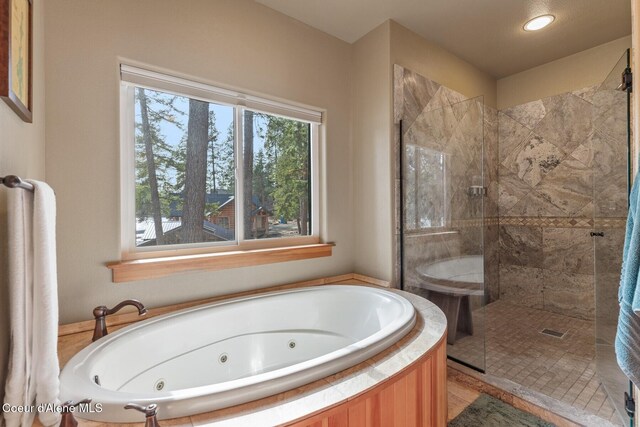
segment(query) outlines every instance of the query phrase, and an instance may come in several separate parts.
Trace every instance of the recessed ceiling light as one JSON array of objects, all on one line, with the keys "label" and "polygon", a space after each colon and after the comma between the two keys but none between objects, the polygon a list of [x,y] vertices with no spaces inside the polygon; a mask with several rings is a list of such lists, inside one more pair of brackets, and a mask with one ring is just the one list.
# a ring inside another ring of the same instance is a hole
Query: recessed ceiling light
[{"label": "recessed ceiling light", "polygon": [[534,18],[529,21],[523,26],[526,31],[536,31],[542,29],[552,23],[556,18],[552,15],[543,15],[538,17]]}]

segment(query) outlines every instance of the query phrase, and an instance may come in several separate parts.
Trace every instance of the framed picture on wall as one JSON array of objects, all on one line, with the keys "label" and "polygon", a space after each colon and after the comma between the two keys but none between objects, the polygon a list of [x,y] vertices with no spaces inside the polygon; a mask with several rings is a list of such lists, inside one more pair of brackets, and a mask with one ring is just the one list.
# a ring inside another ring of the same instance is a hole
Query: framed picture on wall
[{"label": "framed picture on wall", "polygon": [[33,46],[32,27],[32,0],[0,0],[0,97],[26,122],[32,123],[32,104],[33,100],[32,85],[32,50]]}]

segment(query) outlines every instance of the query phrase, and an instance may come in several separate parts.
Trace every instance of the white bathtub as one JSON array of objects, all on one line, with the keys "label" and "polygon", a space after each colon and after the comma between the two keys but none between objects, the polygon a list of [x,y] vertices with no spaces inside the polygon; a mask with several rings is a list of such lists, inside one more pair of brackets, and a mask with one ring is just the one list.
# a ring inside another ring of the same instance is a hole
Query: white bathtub
[{"label": "white bathtub", "polygon": [[103,406],[102,412],[76,414],[80,417],[98,421],[127,422],[144,420],[143,414],[122,408],[128,403],[159,404],[159,419],[175,418],[214,410],[254,400],[294,388],[340,371],[367,359],[396,342],[411,330],[415,322],[415,309],[404,297],[385,290],[367,287],[342,285],[303,288],[235,299],[184,310],[137,323],[110,334],[86,347],[68,362],[61,373],[61,401],[89,398]]}]

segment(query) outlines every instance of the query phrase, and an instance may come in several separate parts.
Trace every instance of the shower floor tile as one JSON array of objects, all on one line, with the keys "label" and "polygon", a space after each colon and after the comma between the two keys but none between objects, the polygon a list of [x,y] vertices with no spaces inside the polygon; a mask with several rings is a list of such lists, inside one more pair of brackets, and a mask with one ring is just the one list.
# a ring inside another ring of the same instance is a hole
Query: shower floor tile
[{"label": "shower floor tile", "polygon": [[[486,336],[486,348],[485,371],[489,374],[507,379],[610,421],[617,425],[622,425],[619,415],[615,411],[596,375],[595,359],[594,322],[515,305],[502,301],[497,301],[473,313],[476,335],[458,338],[454,345],[448,345],[449,355],[482,367],[485,347],[482,330]],[[540,333],[545,328],[564,333],[563,339]]]}]

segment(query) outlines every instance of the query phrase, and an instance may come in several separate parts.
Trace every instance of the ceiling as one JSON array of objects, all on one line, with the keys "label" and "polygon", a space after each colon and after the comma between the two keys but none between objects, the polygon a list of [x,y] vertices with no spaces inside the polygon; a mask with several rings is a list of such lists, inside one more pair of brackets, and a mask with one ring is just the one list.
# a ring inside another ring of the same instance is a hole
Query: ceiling
[{"label": "ceiling", "polygon": [[[630,0],[255,0],[267,6],[350,43],[354,42],[387,19],[392,19],[497,78],[504,77],[631,34],[631,19]],[[555,15],[557,20],[548,27],[536,33],[525,32],[522,28],[525,22],[534,17],[549,13]]]}]

